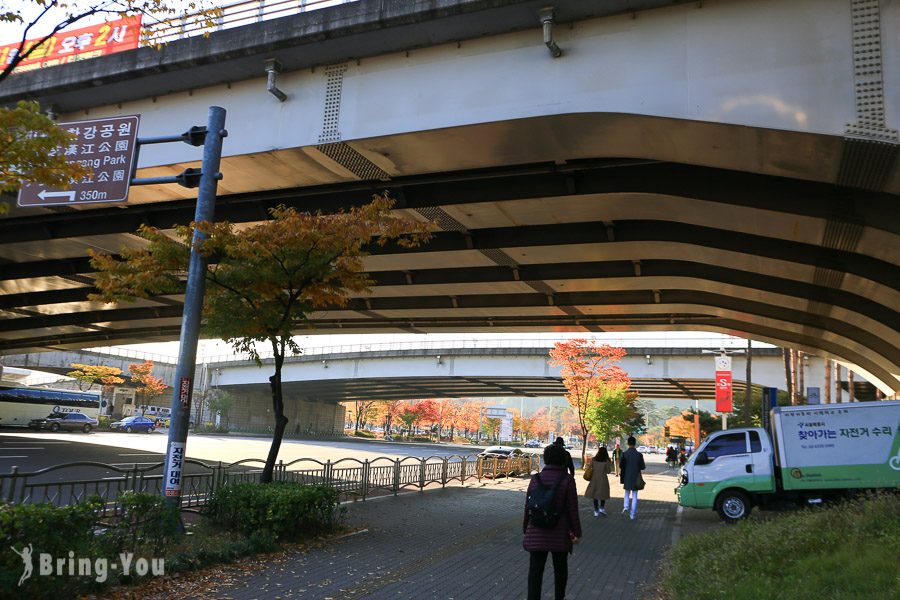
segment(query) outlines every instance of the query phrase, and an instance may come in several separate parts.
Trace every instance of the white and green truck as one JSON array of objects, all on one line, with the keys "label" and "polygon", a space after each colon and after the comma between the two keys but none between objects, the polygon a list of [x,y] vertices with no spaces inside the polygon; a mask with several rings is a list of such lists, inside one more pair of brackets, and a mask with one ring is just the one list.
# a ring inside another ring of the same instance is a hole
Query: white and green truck
[{"label": "white and green truck", "polygon": [[675,490],[680,504],[685,507],[716,510],[722,519],[734,523],[748,516],[755,505],[764,509],[791,502],[813,504],[868,489],[900,489],[900,401],[876,401],[859,403],[780,407],[774,408],[770,414],[771,434],[764,428],[729,429],[711,434],[682,468],[680,485]]}]

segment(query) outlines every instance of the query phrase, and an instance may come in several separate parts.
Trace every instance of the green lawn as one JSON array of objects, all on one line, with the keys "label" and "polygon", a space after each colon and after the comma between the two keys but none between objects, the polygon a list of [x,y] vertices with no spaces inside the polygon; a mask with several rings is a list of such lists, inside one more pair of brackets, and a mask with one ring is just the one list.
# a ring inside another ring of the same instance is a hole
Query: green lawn
[{"label": "green lawn", "polygon": [[771,519],[743,522],[736,526],[682,539],[667,555],[658,586],[660,597],[667,600],[744,599],[760,600],[780,598],[820,600],[864,598],[868,600],[900,599],[900,495],[883,494],[834,506],[774,515]]}]

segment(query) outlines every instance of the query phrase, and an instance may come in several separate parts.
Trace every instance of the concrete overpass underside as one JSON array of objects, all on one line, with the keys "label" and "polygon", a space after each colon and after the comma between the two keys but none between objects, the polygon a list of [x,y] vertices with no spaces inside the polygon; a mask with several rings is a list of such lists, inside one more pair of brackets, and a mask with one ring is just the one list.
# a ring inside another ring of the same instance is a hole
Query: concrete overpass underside
[{"label": "concrete overpass underside", "polygon": [[[744,336],[842,360],[887,392],[900,389],[900,186],[896,141],[759,125],[636,114],[597,105],[592,109],[310,143],[226,155],[215,217],[247,225],[267,219],[267,210],[279,204],[326,212],[368,201],[372,194],[388,190],[402,213],[440,225],[431,242],[420,248],[375,247],[365,265],[375,280],[371,293],[310,316],[311,333],[701,330]],[[135,189],[128,205],[14,209],[0,221],[0,353],[178,339],[183,298],[175,294],[113,307],[87,301],[95,277],[86,257],[88,248],[110,251],[142,243],[132,233],[143,223],[167,229],[193,219],[192,191],[173,187],[149,186]],[[130,77],[114,74],[124,59],[67,66],[68,79],[55,83],[28,72],[0,100],[35,97],[75,116],[98,103],[89,96],[99,88],[120,105],[100,111],[129,113],[128,102],[147,102],[146,84],[169,71],[165,89],[171,95],[193,90],[192,74],[210,86],[232,86],[229,71],[272,52],[274,47],[229,48],[211,71],[212,60],[185,62],[200,47],[193,42],[157,55],[139,54],[128,62]],[[291,68],[303,69],[303,52],[310,42],[300,37],[277,48]],[[142,168],[140,176],[171,175],[197,162],[181,161]],[[384,36],[396,38],[415,23],[383,22]],[[350,59],[353,51],[333,45],[331,64]],[[477,14],[479,2],[461,2],[460,18]],[[248,115],[239,111],[228,127],[245,128]],[[508,2],[530,12],[535,2]],[[93,71],[109,64],[107,80]],[[325,52],[334,40],[317,38]],[[886,96],[890,115],[897,97]],[[487,381],[478,395],[493,388]]]},{"label": "concrete overpass underside", "polygon": [[[564,396],[566,391],[560,379],[539,377],[454,377],[365,378],[316,380],[283,383],[285,397],[299,396],[323,403],[348,402],[360,400],[401,400],[439,398],[494,398],[525,397],[543,398]],[[638,392],[641,398],[651,400],[690,400],[715,401],[715,382],[711,379],[667,379],[633,379],[630,390]],[[742,399],[746,388],[745,382],[734,380],[733,385],[735,398]],[[242,389],[251,386],[222,386],[233,391],[236,396],[242,394]],[[256,383],[251,387],[261,387]]]}]

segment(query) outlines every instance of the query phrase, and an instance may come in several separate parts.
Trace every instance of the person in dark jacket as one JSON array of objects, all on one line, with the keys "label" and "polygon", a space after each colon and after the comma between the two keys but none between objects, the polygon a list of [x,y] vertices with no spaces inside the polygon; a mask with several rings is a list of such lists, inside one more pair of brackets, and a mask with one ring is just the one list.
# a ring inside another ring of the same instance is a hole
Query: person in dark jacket
[{"label": "person in dark jacket", "polygon": [[[530,553],[528,584],[528,600],[540,600],[543,575],[548,553],[552,554],[554,568],[555,600],[564,600],[568,574],[568,553],[572,552],[573,544],[580,540],[582,532],[578,511],[578,501],[575,479],[565,470],[566,452],[564,448],[556,444],[551,444],[545,448],[543,455],[545,467],[531,482],[527,492],[523,526],[524,539],[523,548]],[[536,478],[545,486],[554,486],[559,482],[554,498],[554,505],[561,518],[553,528],[540,528],[530,522],[527,504],[527,498],[537,486]]]},{"label": "person in dark jacket", "polygon": [[565,443],[563,437],[557,437],[553,444],[562,448],[565,453],[566,459],[565,465],[570,475],[574,476],[576,471],[574,463],[570,453],[565,449]]},{"label": "person in dark jacket", "polygon": [[638,501],[637,479],[641,471],[645,470],[645,462],[642,454],[635,449],[636,440],[632,435],[627,440],[628,448],[622,455],[620,462],[620,480],[625,490],[623,514],[628,513],[631,520],[634,520]]}]

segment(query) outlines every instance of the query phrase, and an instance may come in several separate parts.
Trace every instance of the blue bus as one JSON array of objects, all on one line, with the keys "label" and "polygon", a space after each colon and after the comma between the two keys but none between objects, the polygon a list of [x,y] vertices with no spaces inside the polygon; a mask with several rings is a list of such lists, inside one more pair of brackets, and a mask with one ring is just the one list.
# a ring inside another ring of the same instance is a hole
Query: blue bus
[{"label": "blue bus", "polygon": [[12,426],[27,427],[32,419],[44,418],[53,413],[63,414],[71,412],[79,412],[93,418],[98,418],[100,407],[100,397],[99,393],[31,387],[2,384],[0,388],[0,426]]}]

